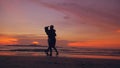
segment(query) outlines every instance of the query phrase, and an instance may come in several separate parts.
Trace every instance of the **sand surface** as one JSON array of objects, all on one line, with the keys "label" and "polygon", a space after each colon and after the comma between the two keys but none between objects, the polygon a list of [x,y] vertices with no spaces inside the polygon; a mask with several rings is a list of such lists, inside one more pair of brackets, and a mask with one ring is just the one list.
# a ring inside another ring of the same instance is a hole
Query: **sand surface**
[{"label": "sand surface", "polygon": [[120,68],[120,60],[106,59],[95,59],[91,58],[93,59],[89,58],[76,58],[60,57],[55,57],[39,56],[0,56],[0,68]]}]

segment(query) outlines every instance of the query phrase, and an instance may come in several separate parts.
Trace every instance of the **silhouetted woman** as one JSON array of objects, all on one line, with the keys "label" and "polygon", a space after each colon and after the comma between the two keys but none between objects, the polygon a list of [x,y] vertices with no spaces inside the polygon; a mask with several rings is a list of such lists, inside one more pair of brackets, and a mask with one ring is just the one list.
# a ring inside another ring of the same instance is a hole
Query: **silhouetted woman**
[{"label": "silhouetted woman", "polygon": [[48,45],[49,45],[47,50],[45,50],[45,52],[48,56],[49,55],[48,53],[50,50],[50,56],[52,56],[52,48],[56,51],[56,55],[58,55],[58,52],[55,46],[56,44],[56,32],[55,34],[56,30],[55,30],[53,25],[50,25],[50,29],[49,30],[49,26],[45,27],[45,31],[48,36]]}]

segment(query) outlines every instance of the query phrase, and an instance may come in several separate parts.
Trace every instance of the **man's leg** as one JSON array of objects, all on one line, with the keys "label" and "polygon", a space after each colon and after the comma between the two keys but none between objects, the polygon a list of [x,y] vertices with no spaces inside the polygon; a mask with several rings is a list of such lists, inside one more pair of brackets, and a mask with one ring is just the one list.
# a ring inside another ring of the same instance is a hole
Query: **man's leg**
[{"label": "man's leg", "polygon": [[49,46],[50,54],[51,57],[52,55],[52,48],[53,47]]},{"label": "man's leg", "polygon": [[57,47],[53,47],[56,53],[57,56],[59,54],[57,49],[55,48]]}]

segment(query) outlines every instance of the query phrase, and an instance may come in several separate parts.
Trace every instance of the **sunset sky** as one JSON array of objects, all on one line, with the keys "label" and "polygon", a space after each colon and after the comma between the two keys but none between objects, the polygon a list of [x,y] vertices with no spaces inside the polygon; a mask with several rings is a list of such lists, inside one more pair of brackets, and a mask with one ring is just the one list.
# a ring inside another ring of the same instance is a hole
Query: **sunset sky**
[{"label": "sunset sky", "polygon": [[88,47],[108,48],[120,48],[120,0],[0,0],[0,45],[15,44],[36,44],[47,45],[47,37],[44,31],[44,27],[52,24],[53,25],[54,25],[57,32],[57,45],[60,46],[69,46]]}]

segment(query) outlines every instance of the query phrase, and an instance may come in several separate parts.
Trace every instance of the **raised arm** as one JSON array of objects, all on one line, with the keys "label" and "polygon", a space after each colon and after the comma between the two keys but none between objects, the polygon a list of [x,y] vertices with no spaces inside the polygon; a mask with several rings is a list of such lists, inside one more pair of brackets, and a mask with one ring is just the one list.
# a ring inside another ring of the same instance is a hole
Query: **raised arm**
[{"label": "raised arm", "polygon": [[49,32],[48,27],[50,26],[47,26],[44,28],[47,35],[49,34]]}]

